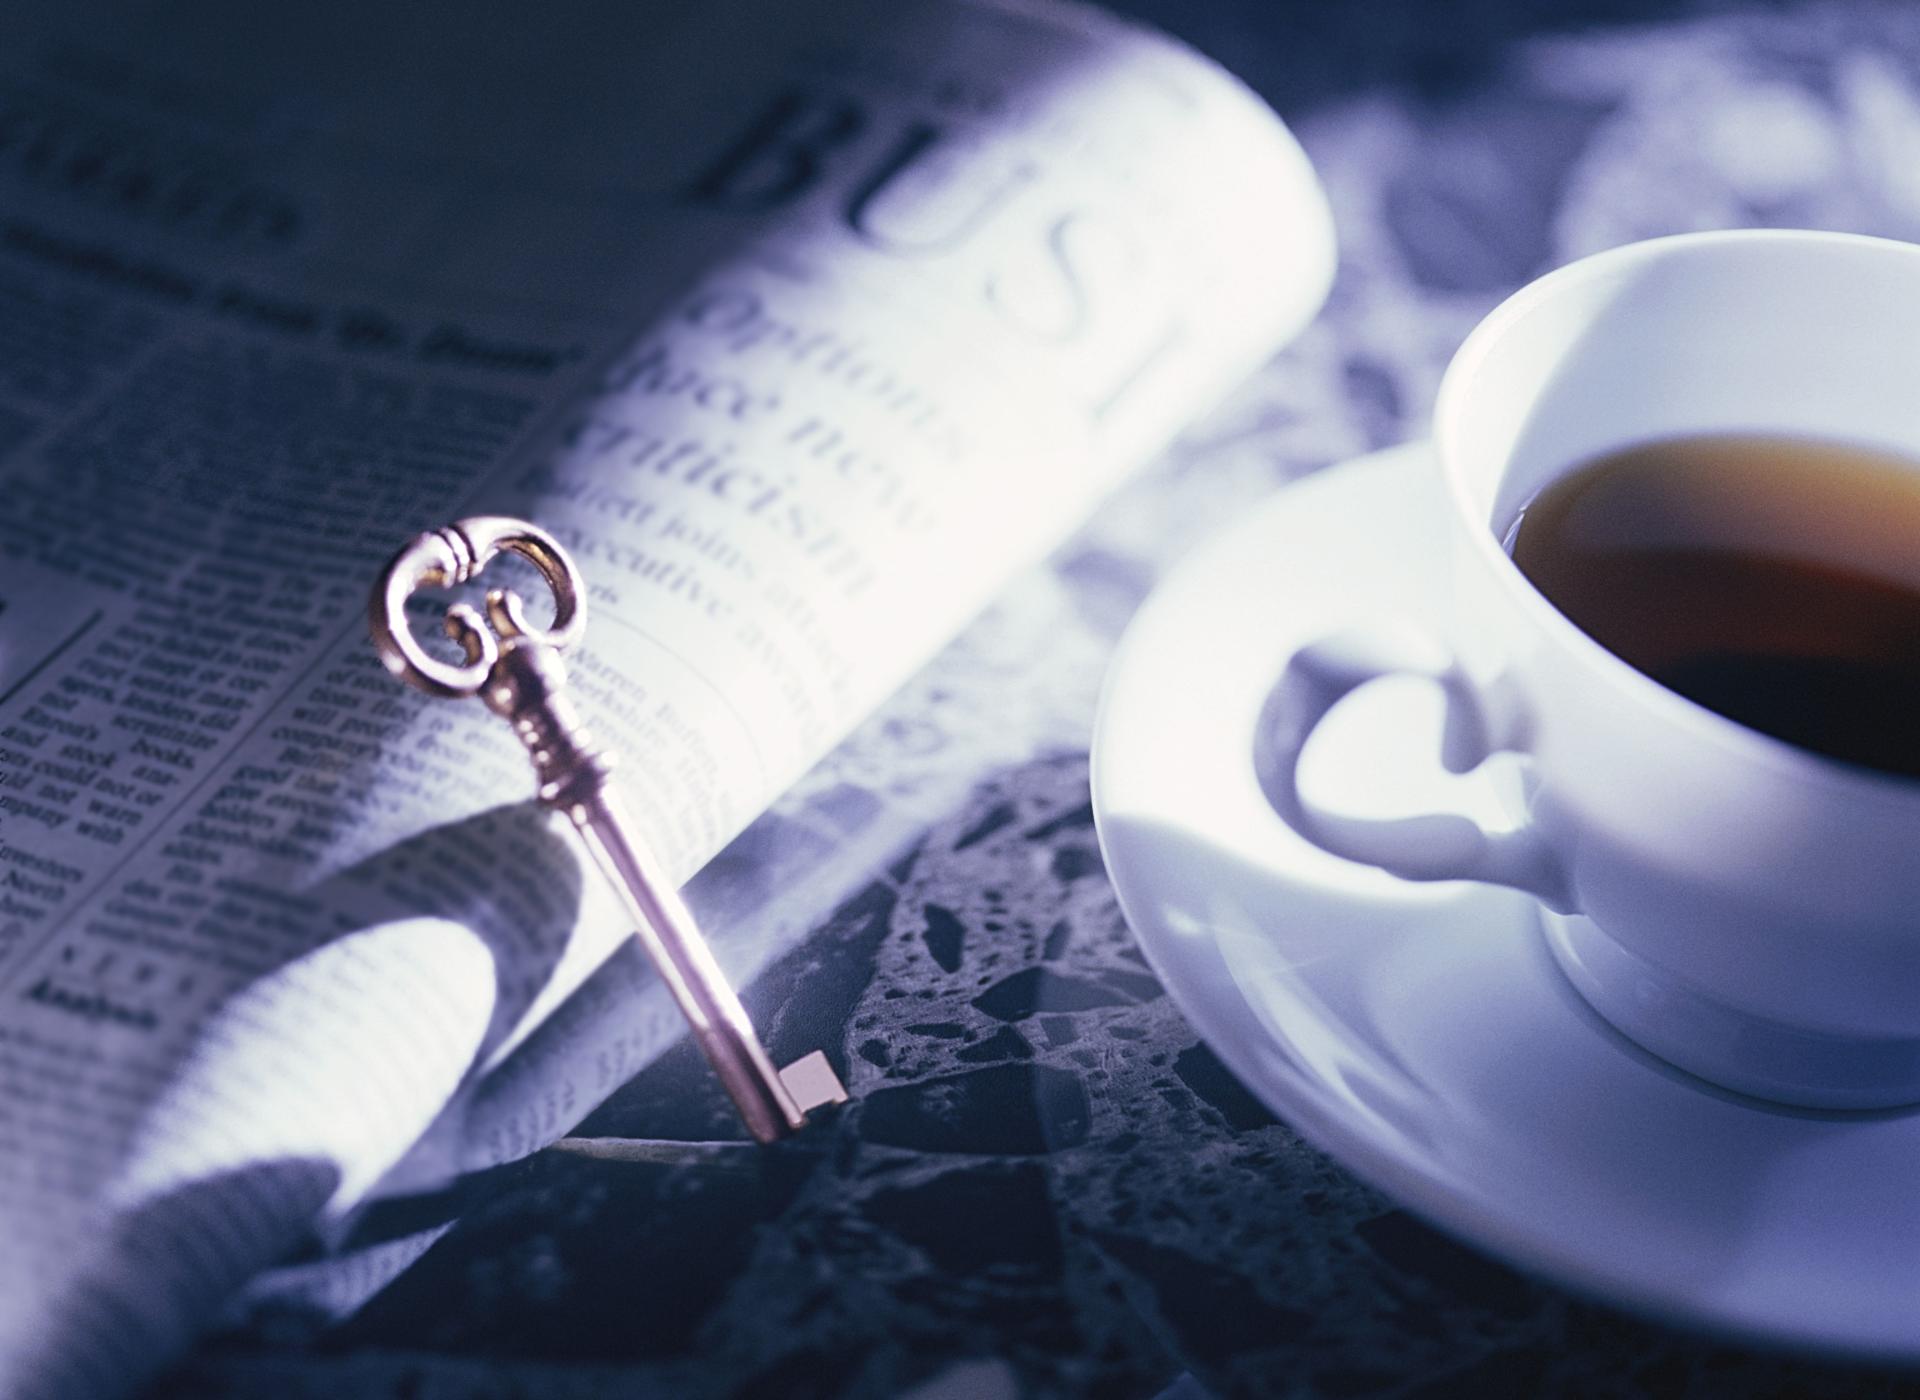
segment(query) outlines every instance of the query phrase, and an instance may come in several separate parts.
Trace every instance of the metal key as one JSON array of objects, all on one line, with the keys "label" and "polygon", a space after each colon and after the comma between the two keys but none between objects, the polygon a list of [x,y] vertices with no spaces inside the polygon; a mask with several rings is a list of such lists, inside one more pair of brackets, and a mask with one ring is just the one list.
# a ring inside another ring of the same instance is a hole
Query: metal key
[{"label": "metal key", "polygon": [[[610,783],[612,756],[597,749],[565,691],[567,677],[560,653],[579,639],[585,623],[585,588],[574,564],[551,536],[530,523],[506,517],[473,517],[416,537],[391,560],[369,600],[372,637],[389,672],[435,697],[478,697],[511,725],[533,760],[541,805],[564,813],[637,922],[636,935],[755,1139],[766,1144],[797,1130],[814,1108],[846,1101],[846,1091],[819,1050],[776,1072],[735,992],[725,980],[690,912],[645,849]],[[511,588],[487,592],[484,617],[467,603],[449,607],[443,627],[466,658],[458,665],[429,655],[411,633],[405,611],[408,598],[421,587],[446,588],[467,583],[503,550],[531,561],[553,593],[556,615],[544,630],[528,623],[522,599]]]}]

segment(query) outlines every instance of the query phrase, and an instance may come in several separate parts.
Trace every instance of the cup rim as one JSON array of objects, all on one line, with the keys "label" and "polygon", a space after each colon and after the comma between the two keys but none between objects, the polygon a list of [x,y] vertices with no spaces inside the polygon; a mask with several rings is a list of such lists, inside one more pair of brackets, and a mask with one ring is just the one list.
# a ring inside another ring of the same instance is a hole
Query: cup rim
[{"label": "cup rim", "polygon": [[1495,344],[1540,303],[1582,283],[1611,274],[1624,265],[1691,253],[1716,246],[1762,243],[1817,248],[1850,248],[1920,260],[1920,244],[1866,235],[1807,229],[1736,229],[1684,233],[1637,241],[1582,257],[1545,273],[1506,298],[1477,324],[1458,347],[1444,371],[1435,402],[1433,438],[1448,501],[1476,559],[1535,628],[1545,633],[1557,649],[1643,714],[1723,752],[1729,758],[1792,776],[1852,799],[1920,809],[1920,779],[1888,773],[1825,756],[1764,733],[1698,704],[1634,668],[1573,623],[1539,591],[1502,548],[1489,523],[1478,519],[1455,437],[1471,382]]}]

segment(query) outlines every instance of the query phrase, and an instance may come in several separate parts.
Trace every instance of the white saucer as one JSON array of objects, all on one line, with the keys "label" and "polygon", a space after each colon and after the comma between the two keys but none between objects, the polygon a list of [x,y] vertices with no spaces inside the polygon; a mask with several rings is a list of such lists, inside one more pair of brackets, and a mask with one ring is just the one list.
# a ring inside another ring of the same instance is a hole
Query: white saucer
[{"label": "white saucer", "polygon": [[[1268,688],[1294,647],[1348,620],[1390,613],[1432,618],[1446,593],[1439,492],[1427,448],[1419,445],[1359,460],[1289,488],[1182,564],[1141,610],[1116,655],[1093,745],[1094,803],[1102,845],[1124,910],[1159,975],[1200,1033],[1250,1089],[1317,1146],[1442,1228],[1557,1282],[1663,1318],[1767,1340],[1911,1362],[1920,1354],[1920,1111],[1847,1115],[1776,1108],[1711,1088],[1643,1053],[1601,1021],[1568,985],[1543,943],[1531,901],[1513,893],[1457,884],[1417,886],[1325,856],[1286,829],[1259,793],[1251,762],[1253,725]],[[1405,774],[1433,770],[1439,706],[1416,682],[1369,686],[1333,716],[1302,770],[1321,801],[1381,812],[1421,805]]]}]

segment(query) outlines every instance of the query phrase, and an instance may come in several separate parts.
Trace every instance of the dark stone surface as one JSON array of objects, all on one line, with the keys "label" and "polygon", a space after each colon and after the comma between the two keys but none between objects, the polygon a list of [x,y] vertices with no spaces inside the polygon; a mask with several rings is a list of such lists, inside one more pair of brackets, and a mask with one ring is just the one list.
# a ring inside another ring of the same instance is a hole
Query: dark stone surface
[{"label": "dark stone surface", "polygon": [[859,1110],[862,1134],[868,1141],[925,1152],[993,1154],[1035,1154],[1077,1145],[1085,1139],[1088,1113],[1085,1093],[1078,1075],[1052,1066],[1008,1063],[894,1087],[875,1089],[863,1099]]},{"label": "dark stone surface", "polygon": [[1004,978],[973,1000],[973,1005],[991,1016],[1007,1021],[1021,1021],[1042,1011],[1077,1012],[1126,1004],[1132,998],[1096,983],[1057,974],[1040,967],[1029,967]]},{"label": "dark stone surface", "polygon": [[991,1036],[957,1052],[956,1059],[970,1063],[1031,1059],[1033,1052],[1031,1044],[1014,1027],[1006,1026],[995,1032]]},{"label": "dark stone surface", "polygon": [[874,1192],[862,1211],[868,1220],[923,1250],[935,1268],[955,1273],[973,1273],[993,1269],[1048,1277],[1060,1270],[1062,1253],[1045,1171],[1037,1165],[1023,1164],[1011,1167],[985,1166],[956,1169],[917,1185]]},{"label": "dark stone surface", "polygon": [[[329,1349],[419,1347],[507,1358],[626,1360],[687,1355],[753,1254],[757,1227],[781,1217],[820,1162],[809,1154],[736,1149],[718,1162],[632,1161],[613,1165],[563,1153],[539,1154],[500,1181],[500,1190],[470,1211],[433,1253],[433,1266],[405,1273],[330,1336]],[[466,1307],[445,1307],[447,1277],[461,1278]],[[620,1280],[620,1286],[583,1290],[576,1280]]]},{"label": "dark stone surface", "polygon": [[1516,1273],[1461,1245],[1402,1211],[1388,1211],[1362,1223],[1355,1232],[1363,1244],[1406,1280],[1419,1280],[1496,1313],[1512,1316],[1523,1314],[1530,1302],[1529,1291]]},{"label": "dark stone surface", "polygon": [[1310,1314],[1267,1302],[1253,1278],[1196,1257],[1185,1249],[1159,1245],[1143,1238],[1103,1232],[1093,1237],[1107,1256],[1138,1276],[1152,1292],[1153,1306],[1187,1351],[1219,1355],[1243,1355],[1251,1351],[1268,1350],[1302,1339],[1312,1330]]},{"label": "dark stone surface", "polygon": [[1180,1052],[1174,1059],[1174,1069],[1181,1082],[1220,1113],[1231,1130],[1241,1132],[1271,1125],[1276,1121],[1272,1113],[1241,1085],[1204,1044],[1196,1044]]},{"label": "dark stone surface", "polygon": [[954,972],[959,966],[965,934],[965,926],[953,912],[939,905],[930,903],[923,908],[926,925],[924,937],[929,953],[937,965],[947,972]]}]

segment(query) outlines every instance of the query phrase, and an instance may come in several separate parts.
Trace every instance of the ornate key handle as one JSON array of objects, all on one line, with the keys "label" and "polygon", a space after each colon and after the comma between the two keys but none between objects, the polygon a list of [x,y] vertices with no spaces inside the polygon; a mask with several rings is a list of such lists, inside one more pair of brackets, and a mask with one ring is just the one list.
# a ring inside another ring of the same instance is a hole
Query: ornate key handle
[{"label": "ornate key handle", "polygon": [[[522,520],[492,516],[470,518],[418,536],[390,562],[370,602],[370,621],[375,643],[388,670],[400,679],[434,696],[454,698],[479,694],[500,657],[499,640],[521,639],[562,650],[577,642],[585,626],[584,585],[571,560],[548,533]],[[511,589],[491,589],[486,598],[487,618],[466,603],[450,607],[445,617],[444,630],[465,652],[466,661],[458,666],[429,655],[406,625],[405,601],[420,588],[450,588],[472,581],[502,550],[518,554],[537,567],[555,598],[555,618],[545,630],[527,624],[522,597]]]},{"label": "ornate key handle", "polygon": [[[543,804],[564,809],[566,795],[590,800],[604,791],[610,770],[608,757],[595,751],[578,716],[564,692],[567,676],[558,653],[578,640],[585,628],[585,586],[574,564],[550,534],[523,520],[491,516],[469,518],[416,537],[391,560],[370,600],[370,629],[385,666],[400,680],[438,698],[480,697],[491,710],[509,720],[534,761]],[[485,616],[464,602],[447,608],[444,630],[466,657],[459,666],[430,655],[415,638],[407,619],[406,600],[422,588],[451,588],[472,581],[501,552],[516,553],[533,564],[552,592],[556,614],[548,628],[536,628],[527,621],[524,599],[513,589],[492,588],[485,596]]]},{"label": "ornate key handle", "polygon": [[[565,692],[567,677],[560,653],[585,630],[584,584],[571,560],[551,536],[527,522],[504,517],[475,517],[417,536],[392,559],[374,589],[369,604],[370,631],[384,663],[397,678],[429,694],[447,698],[480,697],[489,709],[509,720],[535,765],[540,803],[565,814],[636,920],[636,934],[756,1140],[767,1143],[798,1129],[811,1109],[847,1098],[838,1078],[819,1051],[776,1071],[685,905],[651,859],[611,786],[611,757],[597,749]],[[489,590],[484,615],[466,603],[448,608],[443,627],[465,656],[459,665],[428,655],[411,632],[405,604],[419,589],[456,587],[472,580],[502,551],[517,553],[536,566],[555,597],[555,618],[544,630],[528,624],[523,599],[510,588]]]}]

